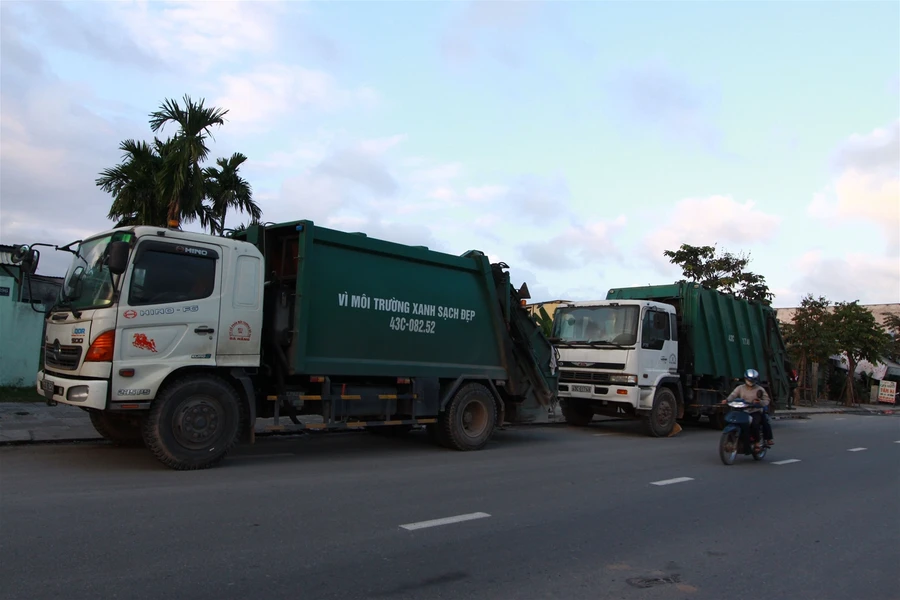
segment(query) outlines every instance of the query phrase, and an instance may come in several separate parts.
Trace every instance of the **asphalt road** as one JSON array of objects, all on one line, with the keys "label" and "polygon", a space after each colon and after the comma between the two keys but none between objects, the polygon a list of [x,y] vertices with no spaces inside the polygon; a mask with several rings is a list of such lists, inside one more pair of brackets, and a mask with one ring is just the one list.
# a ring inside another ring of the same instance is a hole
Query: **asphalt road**
[{"label": "asphalt road", "polygon": [[[433,448],[421,435],[398,441],[360,433],[263,442],[240,451],[215,470],[181,473],[164,469],[143,450],[123,450],[97,444],[0,448],[0,599],[143,599],[176,598],[355,599],[566,600],[691,598],[716,600],[750,598],[803,600],[900,599],[900,418],[885,416],[818,415],[812,419],[776,422],[776,445],[764,462],[742,457],[726,468],[717,457],[718,433],[700,425],[667,440],[644,437],[634,422],[600,423],[586,429],[553,426],[501,431],[487,450],[472,454]],[[436,526],[427,521],[456,517]]]}]

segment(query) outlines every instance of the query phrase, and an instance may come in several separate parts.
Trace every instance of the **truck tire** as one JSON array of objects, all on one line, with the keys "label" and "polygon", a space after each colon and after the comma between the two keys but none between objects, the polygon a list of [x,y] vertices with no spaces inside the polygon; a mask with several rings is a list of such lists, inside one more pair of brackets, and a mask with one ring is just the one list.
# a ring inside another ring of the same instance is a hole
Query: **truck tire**
[{"label": "truck tire", "polygon": [[654,399],[652,408],[649,416],[645,418],[645,423],[650,435],[656,437],[666,437],[672,432],[677,420],[677,402],[674,394],[667,388],[662,387],[657,389]]},{"label": "truck tire", "polygon": [[140,420],[134,416],[120,415],[98,410],[89,410],[90,420],[95,430],[104,438],[117,445],[124,446],[140,446],[144,445],[142,436]]},{"label": "truck tire", "polygon": [[175,470],[195,470],[208,468],[220,462],[237,440],[240,418],[239,398],[233,387],[222,379],[209,375],[188,375],[165,386],[153,401],[148,415],[144,422],[143,437],[146,444],[160,462]]},{"label": "truck tire", "polygon": [[593,418],[594,414],[590,407],[580,404],[570,404],[568,400],[560,401],[561,412],[567,424],[578,426],[585,426],[589,425]]},{"label": "truck tire", "polygon": [[438,438],[441,444],[451,449],[469,451],[482,449],[490,439],[496,424],[496,404],[490,391],[483,385],[476,383],[469,383],[456,392],[439,419]]}]

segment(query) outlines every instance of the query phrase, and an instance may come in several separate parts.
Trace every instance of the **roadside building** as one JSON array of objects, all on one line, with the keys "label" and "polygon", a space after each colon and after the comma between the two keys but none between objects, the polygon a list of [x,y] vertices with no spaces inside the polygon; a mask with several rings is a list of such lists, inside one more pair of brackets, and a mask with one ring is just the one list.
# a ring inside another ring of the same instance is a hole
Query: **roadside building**
[{"label": "roadside building", "polygon": [[14,246],[0,244],[0,386],[28,387],[33,385],[40,365],[41,345],[44,333],[44,317],[56,300],[64,278],[35,275],[24,277],[20,266],[13,264],[12,257]]}]

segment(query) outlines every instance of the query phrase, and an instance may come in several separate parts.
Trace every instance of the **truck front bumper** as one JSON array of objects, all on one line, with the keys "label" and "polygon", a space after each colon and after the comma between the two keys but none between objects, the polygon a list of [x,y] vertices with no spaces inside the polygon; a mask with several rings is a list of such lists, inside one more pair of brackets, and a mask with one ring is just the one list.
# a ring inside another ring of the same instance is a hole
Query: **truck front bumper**
[{"label": "truck front bumper", "polygon": [[594,401],[602,404],[611,403],[625,404],[638,408],[641,395],[641,389],[635,386],[585,384],[569,383],[560,383],[558,394],[561,399],[568,398]]},{"label": "truck front bumper", "polygon": [[64,378],[53,374],[47,374],[42,370],[37,373],[36,384],[37,393],[52,401],[77,406],[102,410],[106,409],[107,404],[109,384],[106,380],[89,380]]}]

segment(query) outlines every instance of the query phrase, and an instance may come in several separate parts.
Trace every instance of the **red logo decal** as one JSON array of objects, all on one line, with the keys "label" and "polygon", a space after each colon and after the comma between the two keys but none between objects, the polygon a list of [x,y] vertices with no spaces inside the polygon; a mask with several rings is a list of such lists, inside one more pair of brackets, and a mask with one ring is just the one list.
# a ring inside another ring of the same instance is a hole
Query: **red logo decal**
[{"label": "red logo decal", "polygon": [[244,321],[237,321],[230,326],[229,331],[229,339],[233,341],[250,341],[251,329],[248,323]]},{"label": "red logo decal", "polygon": [[142,333],[134,333],[133,341],[132,345],[137,348],[150,351],[155,353],[157,350],[155,344],[155,340],[151,339],[148,339],[146,335]]},{"label": "red logo decal", "polygon": [[128,310],[123,313],[124,318],[130,319],[134,318],[137,316],[137,312],[133,310]]}]

